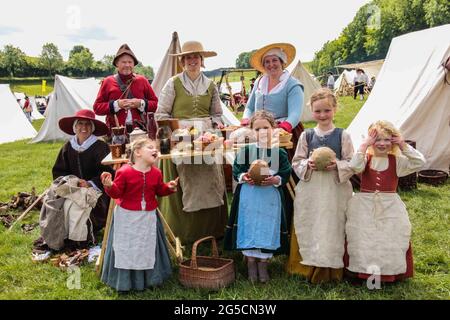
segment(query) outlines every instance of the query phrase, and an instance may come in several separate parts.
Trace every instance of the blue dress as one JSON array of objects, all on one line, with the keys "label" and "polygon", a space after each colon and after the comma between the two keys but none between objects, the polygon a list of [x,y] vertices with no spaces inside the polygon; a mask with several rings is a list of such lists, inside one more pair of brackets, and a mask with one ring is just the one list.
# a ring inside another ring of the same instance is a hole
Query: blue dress
[{"label": "blue dress", "polygon": [[275,175],[281,176],[282,181],[282,185],[278,187],[270,186],[254,186],[244,183],[237,186],[233,199],[232,206],[224,240],[224,248],[227,250],[246,250],[259,249],[263,252],[279,254],[288,252],[288,237],[284,203],[285,196],[282,187],[288,182],[291,171],[291,167],[285,150],[277,148],[267,149],[257,148],[256,145],[250,145],[241,149],[236,158],[233,167],[233,176],[237,182],[242,173],[247,173],[253,160],[261,159],[267,161],[273,170]]}]

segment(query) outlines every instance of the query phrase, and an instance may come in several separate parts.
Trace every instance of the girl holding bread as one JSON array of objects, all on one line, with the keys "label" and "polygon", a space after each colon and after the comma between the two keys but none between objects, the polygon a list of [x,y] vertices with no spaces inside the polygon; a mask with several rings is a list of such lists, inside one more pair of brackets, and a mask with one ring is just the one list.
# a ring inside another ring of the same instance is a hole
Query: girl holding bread
[{"label": "girl holding bread", "polygon": [[292,166],[300,180],[295,189],[294,215],[291,233],[290,253],[287,266],[288,273],[301,275],[305,277],[312,283],[317,283],[342,280],[344,263],[343,259],[345,251],[345,214],[347,203],[352,195],[352,188],[349,178],[353,175],[353,171],[348,166],[353,154],[353,148],[350,136],[344,129],[334,127],[333,119],[338,107],[336,98],[328,88],[322,88],[314,92],[310,99],[310,107],[314,118],[317,123],[315,128],[308,129],[303,132],[298,143]]},{"label": "girl holding bread", "polygon": [[276,253],[287,253],[288,239],[284,203],[285,205],[284,194],[281,187],[287,183],[291,174],[291,169],[286,150],[272,146],[272,131],[276,124],[273,115],[265,110],[255,112],[250,121],[250,126],[256,135],[256,143],[241,148],[234,162],[233,169],[233,177],[239,183],[234,194],[230,216],[225,235],[224,246],[226,250],[241,250],[247,261],[248,277],[251,282],[259,281],[264,283],[270,280],[267,268],[268,260]]}]

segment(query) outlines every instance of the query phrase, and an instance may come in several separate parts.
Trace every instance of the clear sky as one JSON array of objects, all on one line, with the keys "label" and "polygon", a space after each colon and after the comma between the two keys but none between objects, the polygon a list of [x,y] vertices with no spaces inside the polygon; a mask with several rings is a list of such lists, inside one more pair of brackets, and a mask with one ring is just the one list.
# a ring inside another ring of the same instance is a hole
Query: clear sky
[{"label": "clear sky", "polygon": [[38,56],[44,43],[51,42],[55,43],[66,61],[73,45],[81,44],[89,48],[97,61],[107,54],[114,54],[122,43],[128,43],[140,61],[157,69],[170,42],[173,31],[177,31],[181,41],[196,40],[202,42],[206,50],[215,50],[219,56],[206,60],[206,69],[234,66],[239,53],[252,50],[273,42],[289,42],[296,46],[297,52],[296,59],[309,62],[325,42],[336,38],[347,24],[351,21],[360,7],[371,1],[367,0],[221,0],[160,0],[156,1],[80,0],[61,0],[57,1],[43,0],[32,1],[14,0],[2,4],[2,16],[0,22],[0,48],[7,44],[20,47],[27,55]]}]

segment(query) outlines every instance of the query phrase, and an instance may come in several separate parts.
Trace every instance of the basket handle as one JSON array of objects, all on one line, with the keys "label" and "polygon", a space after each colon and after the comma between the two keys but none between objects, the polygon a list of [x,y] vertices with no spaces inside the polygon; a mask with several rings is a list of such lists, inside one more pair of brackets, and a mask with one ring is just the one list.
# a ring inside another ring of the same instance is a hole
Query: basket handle
[{"label": "basket handle", "polygon": [[203,238],[202,238],[194,242],[192,249],[191,264],[191,268],[197,269],[197,246],[202,242],[209,240],[211,240],[212,244],[212,255],[215,259],[216,258],[218,257],[218,253],[217,244],[214,236],[208,236]]}]

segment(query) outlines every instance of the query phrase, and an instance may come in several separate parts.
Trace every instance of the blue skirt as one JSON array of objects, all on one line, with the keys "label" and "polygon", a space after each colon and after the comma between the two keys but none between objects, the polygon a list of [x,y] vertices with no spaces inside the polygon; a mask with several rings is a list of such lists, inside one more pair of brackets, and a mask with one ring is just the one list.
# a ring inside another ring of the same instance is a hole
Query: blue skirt
[{"label": "blue skirt", "polygon": [[147,288],[160,285],[171,276],[172,272],[171,263],[163,227],[159,217],[157,218],[157,240],[155,256],[155,264],[153,269],[145,270],[138,270],[118,269],[114,267],[115,263],[114,251],[113,249],[114,221],[112,221],[107,244],[102,271],[101,281],[118,291],[125,291],[136,290],[141,291]]}]

